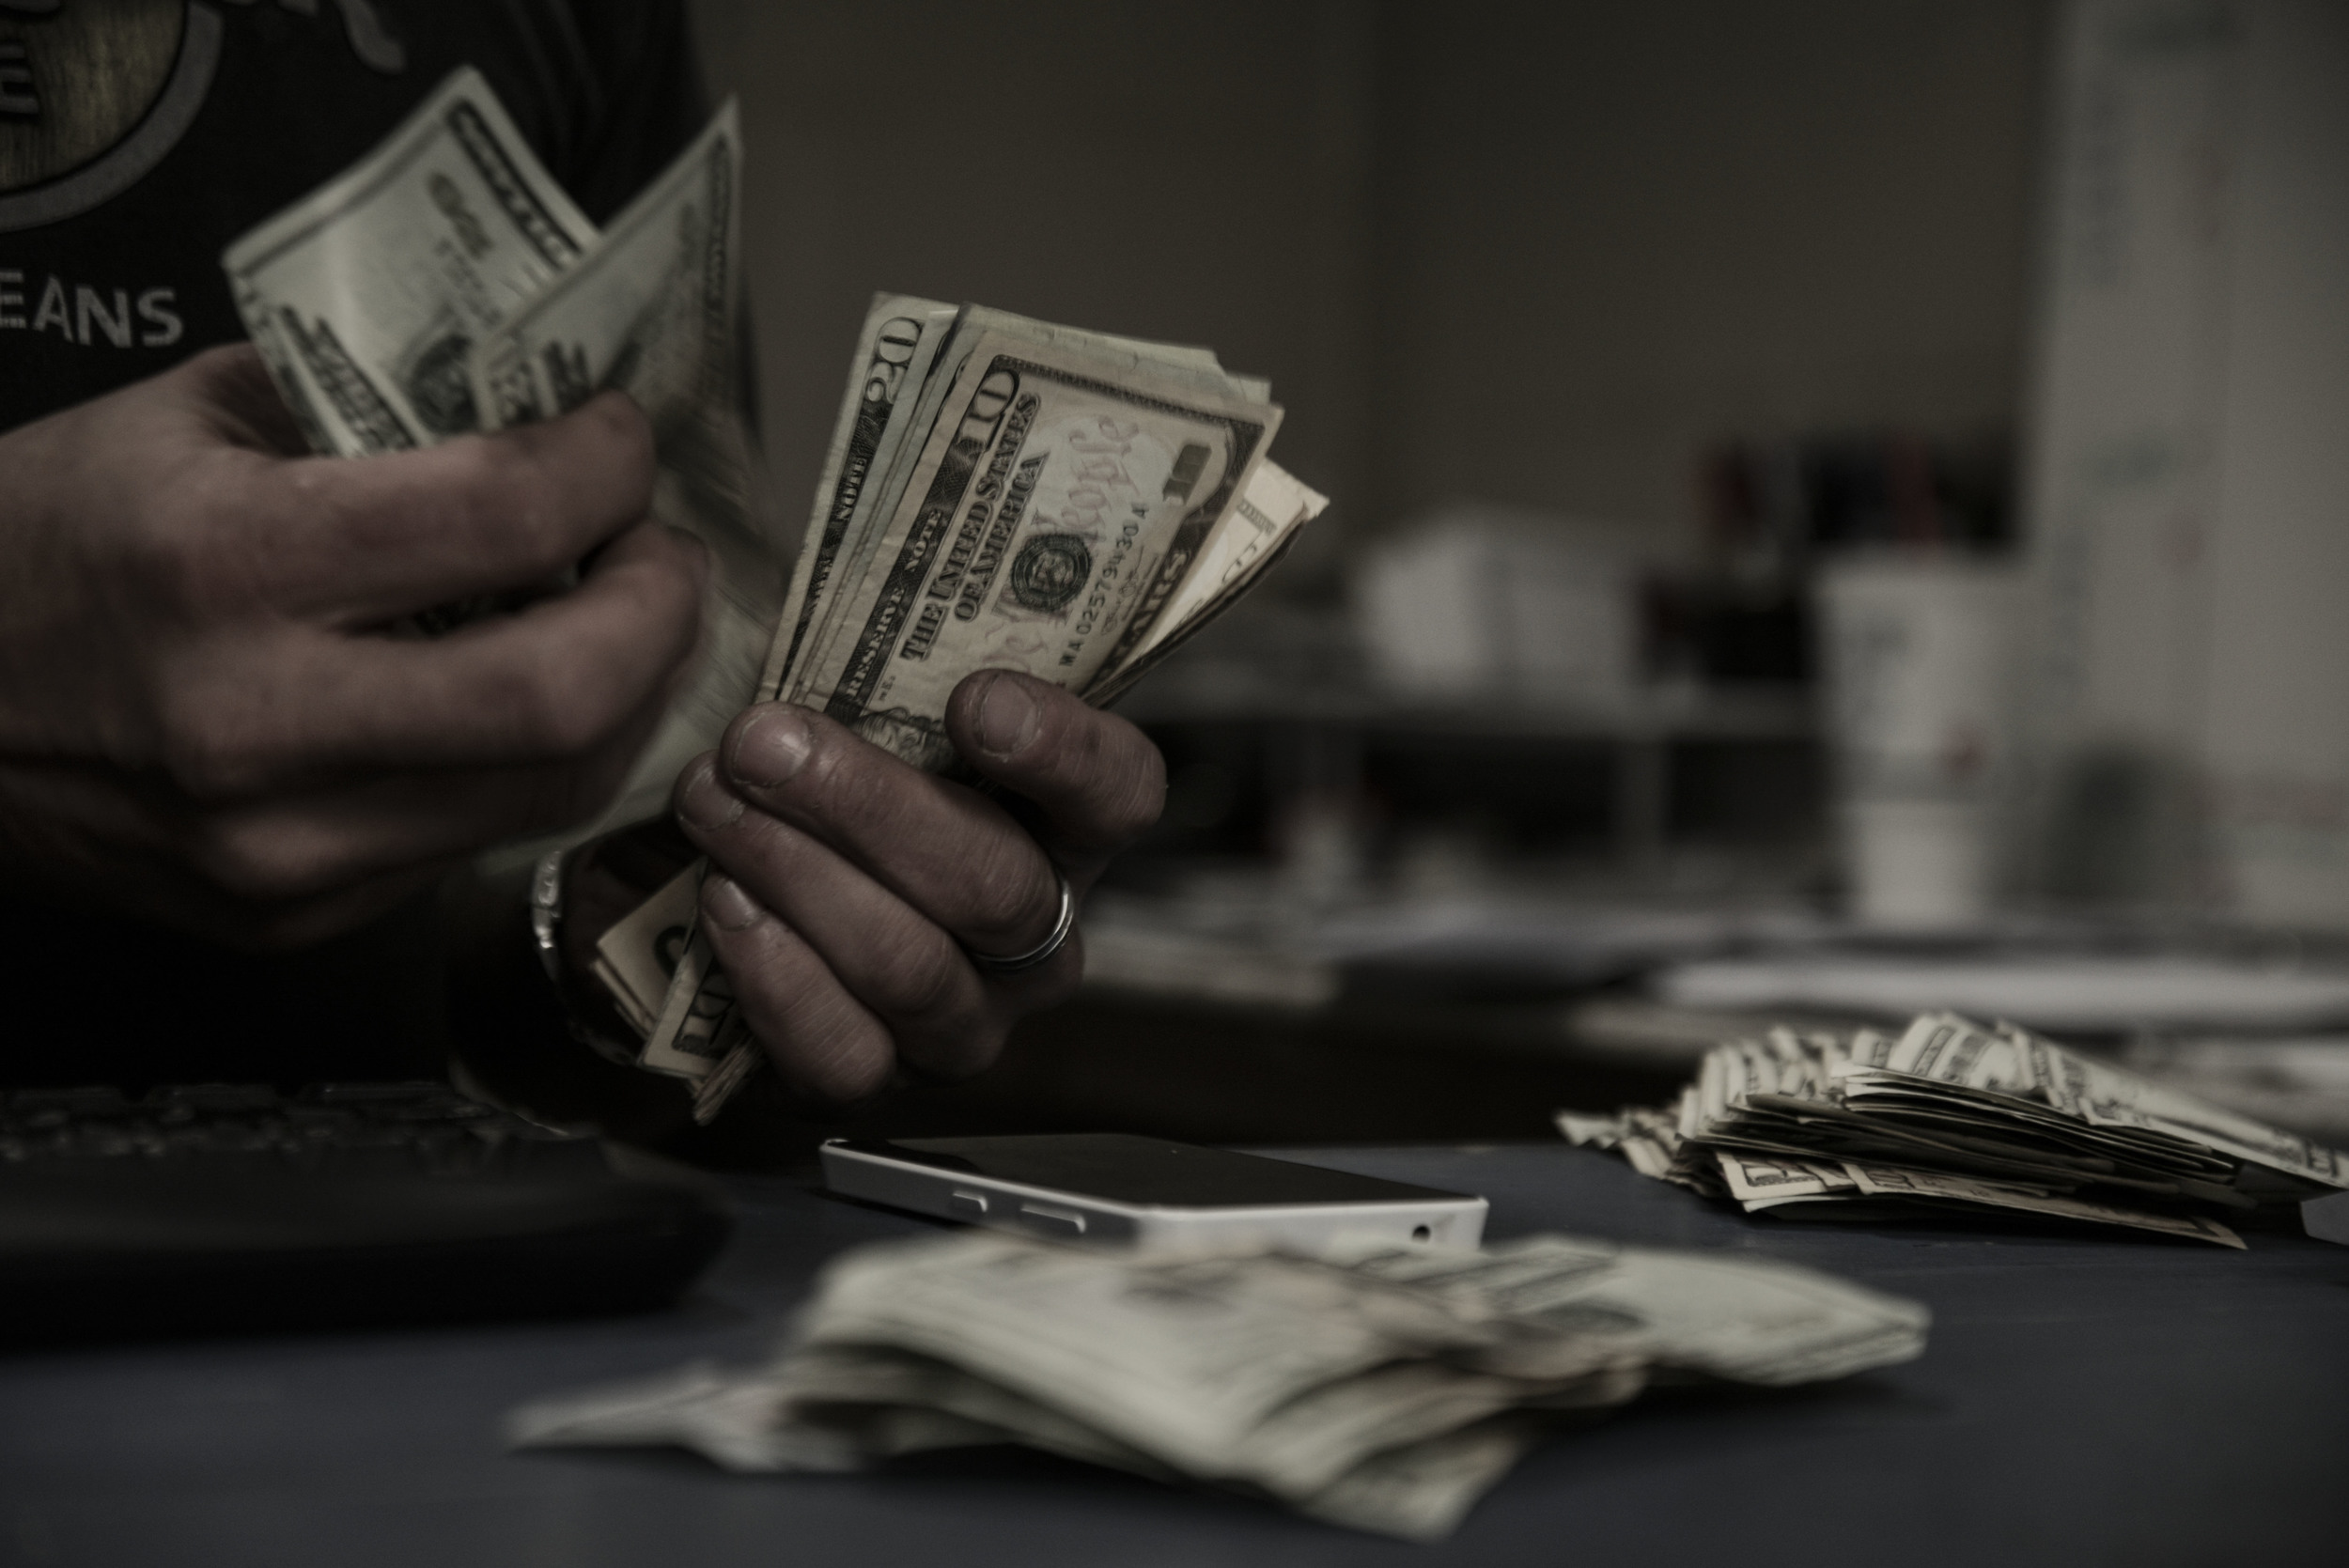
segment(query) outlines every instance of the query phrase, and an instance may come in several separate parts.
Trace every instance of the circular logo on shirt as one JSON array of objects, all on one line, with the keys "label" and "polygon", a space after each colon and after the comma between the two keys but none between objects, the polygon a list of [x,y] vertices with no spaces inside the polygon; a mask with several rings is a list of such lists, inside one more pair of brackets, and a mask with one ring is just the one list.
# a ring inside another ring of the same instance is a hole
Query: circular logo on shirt
[{"label": "circular logo on shirt", "polygon": [[[0,0],[0,234],[76,217],[130,188],[176,147],[204,103],[220,60],[225,34],[222,14],[213,0]],[[332,0],[325,12],[337,17],[357,62],[381,74],[397,75],[405,70],[406,49],[368,0]],[[322,22],[320,0],[275,0],[279,9]]]},{"label": "circular logo on shirt", "polygon": [[95,162],[122,142],[156,105],[171,78],[187,27],[188,0],[0,0],[0,194],[57,179]]}]

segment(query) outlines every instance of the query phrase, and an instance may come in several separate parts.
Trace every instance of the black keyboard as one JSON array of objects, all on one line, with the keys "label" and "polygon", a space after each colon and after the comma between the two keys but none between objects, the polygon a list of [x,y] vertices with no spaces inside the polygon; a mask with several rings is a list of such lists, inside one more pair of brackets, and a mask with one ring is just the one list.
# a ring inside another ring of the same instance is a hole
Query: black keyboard
[{"label": "black keyboard", "polygon": [[720,1250],[729,1230],[724,1205],[701,1187],[618,1173],[596,1139],[547,1130],[432,1083],[323,1084],[288,1096],[264,1086],[208,1084],[162,1088],[133,1099],[109,1088],[19,1091],[0,1098],[0,1346],[117,1337],[583,1315],[649,1310],[671,1302]]}]

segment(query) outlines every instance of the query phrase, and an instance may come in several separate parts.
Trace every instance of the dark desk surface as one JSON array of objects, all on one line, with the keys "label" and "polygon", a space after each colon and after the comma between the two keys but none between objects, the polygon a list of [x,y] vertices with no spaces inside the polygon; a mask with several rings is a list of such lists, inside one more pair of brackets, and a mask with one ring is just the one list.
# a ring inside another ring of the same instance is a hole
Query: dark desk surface
[{"label": "dark desk surface", "polygon": [[1422,1548],[1341,1532],[1237,1499],[1178,1492],[1038,1456],[995,1452],[930,1457],[887,1476],[733,1479],[681,1454],[502,1452],[498,1417],[521,1399],[705,1358],[754,1357],[822,1258],[853,1242],[916,1230],[923,1223],[816,1196],[785,1181],[746,1187],[741,1239],[685,1310],[632,1321],[116,1349],[0,1359],[0,1563],[366,1568],[771,1564],[1257,1564],[1626,1561],[1735,1565],[2323,1563],[2349,1560],[2349,1250],[2294,1236],[2259,1234],[2248,1252],[2092,1236],[1800,1225],[1725,1215],[1597,1156],[1556,1146],[1314,1151],[1315,1161],[1488,1195],[1496,1238],[1545,1228],[1771,1255],[1828,1268],[1929,1302],[1937,1320],[1922,1360],[1818,1390],[1658,1397],[1537,1451],[1442,1547]]}]

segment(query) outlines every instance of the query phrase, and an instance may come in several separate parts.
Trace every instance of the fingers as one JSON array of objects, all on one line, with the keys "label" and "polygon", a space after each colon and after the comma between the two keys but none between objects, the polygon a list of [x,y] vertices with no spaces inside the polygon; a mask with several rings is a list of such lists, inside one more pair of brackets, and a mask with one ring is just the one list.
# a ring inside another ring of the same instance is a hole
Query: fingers
[{"label": "fingers", "polygon": [[171,833],[179,856],[215,886],[249,902],[267,903],[321,896],[340,887],[412,866],[460,859],[494,844],[573,826],[591,817],[616,794],[650,720],[605,750],[575,766],[395,776],[257,804],[207,812]]},{"label": "fingers", "polygon": [[278,609],[297,614],[326,614],[344,626],[379,625],[455,598],[546,582],[648,513],[654,473],[653,439],[646,420],[624,394],[607,393],[559,418],[493,435],[462,437],[433,447],[350,460],[332,458],[282,458],[257,450],[227,455],[237,481],[229,505],[248,549],[225,553],[229,570],[259,573],[259,582],[234,578],[216,586],[229,595],[257,586]]},{"label": "fingers", "polygon": [[678,810],[681,823],[706,852],[715,855],[726,835],[756,833],[728,816],[730,800],[787,822],[828,846],[946,932],[982,953],[1018,954],[1031,949],[1050,933],[1058,913],[1059,881],[1054,868],[1034,838],[1000,807],[967,788],[921,772],[824,716],[790,705],[770,704],[748,709],[730,725],[720,745],[718,769],[689,768],[681,779]]},{"label": "fingers", "polygon": [[248,793],[341,768],[389,767],[407,770],[583,762],[608,747],[660,696],[694,646],[707,562],[703,548],[689,536],[648,524],[630,530],[601,555],[578,589],[433,641],[335,635],[290,627],[279,638],[238,645],[236,666],[206,667],[194,657],[179,669],[161,721],[163,760],[181,787],[207,799]]},{"label": "fingers", "polygon": [[[1031,1004],[1073,984],[1079,968],[1075,954],[990,987],[951,935],[815,836],[763,812],[744,806],[738,816],[708,835],[710,854],[732,905],[705,901],[705,919],[723,922],[731,908],[747,921],[750,910],[769,912],[801,936],[851,996],[885,1023],[900,1057],[939,1077],[963,1077],[984,1068],[1000,1050],[1003,1031],[998,1004],[1008,998]],[[710,758],[691,767],[683,794],[707,810]],[[772,983],[758,972],[729,968],[739,995]],[[775,1000],[778,1010],[788,1002],[787,990]]]},{"label": "fingers", "polygon": [[704,929],[716,958],[735,983],[736,999],[745,1020],[786,1080],[805,1092],[834,1102],[854,1101],[879,1092],[892,1078],[895,1057],[888,1029],[844,988],[818,954],[792,929],[747,898],[738,887],[719,875],[706,880],[703,893]]},{"label": "fingers", "polygon": [[263,909],[319,899],[369,880],[465,857],[493,843],[568,826],[591,816],[615,794],[660,711],[649,706],[599,750],[574,763],[514,768],[395,773],[251,800],[218,802],[191,801],[157,774],[128,780],[89,768],[0,767],[0,798],[63,831],[112,845],[154,865],[166,865],[216,898]]},{"label": "fingers", "polygon": [[[999,806],[967,788],[920,772],[819,713],[771,703],[739,715],[714,753],[695,761],[681,775],[675,805],[679,827],[717,869],[704,889],[704,924],[753,1029],[799,1083],[811,1084],[802,1054],[863,1086],[880,1050],[943,1077],[979,1071],[1000,1051],[1010,1016],[1066,993],[1082,969],[1074,941],[1047,963],[1017,975],[981,975],[968,953],[1024,953],[1050,934],[1060,909],[1060,877],[1038,843]],[[962,684],[949,711],[949,733],[974,767],[1035,801],[1083,880],[1106,854],[1155,820],[1163,796],[1163,763],[1141,732],[1042,682],[1007,672],[984,672]]]},{"label": "fingers", "polygon": [[1041,808],[1055,844],[1084,855],[1106,855],[1157,822],[1165,796],[1164,765],[1158,749],[1135,726],[1039,679],[1011,671],[984,669],[963,679],[950,699],[946,718],[949,737],[973,768]]}]

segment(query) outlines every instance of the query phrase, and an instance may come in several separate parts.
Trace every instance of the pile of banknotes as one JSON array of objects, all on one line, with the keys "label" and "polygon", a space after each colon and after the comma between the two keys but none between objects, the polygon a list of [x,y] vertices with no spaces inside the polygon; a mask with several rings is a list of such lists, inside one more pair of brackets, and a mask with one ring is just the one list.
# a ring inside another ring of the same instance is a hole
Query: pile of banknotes
[{"label": "pile of banknotes", "polygon": [[1575,1142],[1616,1151],[1642,1173],[1758,1210],[1852,1219],[1962,1208],[2130,1228],[2242,1247],[2226,1219],[2349,1187],[2349,1157],[2068,1049],[2008,1023],[1988,1029],[1948,1012],[1921,1015],[1898,1036],[1864,1028],[1847,1035],[1778,1030],[1715,1047],[1675,1105],[1603,1116],[1559,1113],[1560,1129]]},{"label": "pile of banknotes", "polygon": [[1332,1523],[1423,1541],[1444,1537],[1548,1428],[1627,1403],[1653,1378],[1788,1387],[1912,1359],[1922,1351],[1930,1316],[1922,1306],[1794,1265],[1545,1234],[1478,1251],[1368,1243],[1322,1254],[1152,1255],[975,1231],[867,1247],[833,1261],[779,1358],[761,1368],[692,1366],[657,1379],[543,1400],[513,1414],[507,1436],[520,1446],[685,1446],[735,1471],[844,1471],[933,1449],[1013,1443],[1155,1478],[1265,1497]]},{"label": "pile of banknotes", "polygon": [[[564,837],[573,842],[664,811],[677,772],[748,703],[782,699],[816,707],[921,768],[948,771],[957,764],[942,721],[954,687],[980,668],[1020,670],[1105,705],[1247,591],[1328,503],[1267,458],[1283,415],[1263,379],[1225,372],[1210,351],[1056,326],[991,309],[877,295],[861,333],[811,515],[795,554],[764,483],[741,394],[740,141],[732,103],[633,203],[599,231],[539,164],[480,75],[459,70],[361,163],[234,243],[223,260],[246,326],[314,448],[349,457],[408,449],[559,414],[608,387],[629,392],[652,422],[660,462],[654,515],[704,539],[715,566],[698,660],[611,809]],[[641,1064],[693,1082],[698,1115],[711,1116],[760,1059],[693,924],[698,868],[661,889],[602,941],[595,972],[645,1039]],[[514,605],[513,595],[437,607],[408,629],[428,635]]]}]

